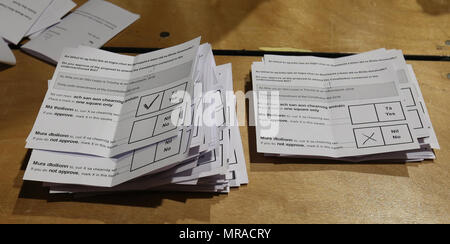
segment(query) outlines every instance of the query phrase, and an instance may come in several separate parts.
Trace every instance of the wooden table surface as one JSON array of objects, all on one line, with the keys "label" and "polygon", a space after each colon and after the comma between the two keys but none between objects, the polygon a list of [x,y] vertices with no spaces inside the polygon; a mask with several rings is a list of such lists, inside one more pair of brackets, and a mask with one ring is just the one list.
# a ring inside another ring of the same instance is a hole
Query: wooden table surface
[{"label": "wooden table surface", "polygon": [[[109,42],[105,46],[120,47],[167,47],[202,35],[203,42],[210,42],[215,49],[258,50],[268,48],[290,48],[320,52],[361,52],[378,48],[401,49],[407,54],[450,55],[450,46],[445,44],[450,38],[450,0],[444,0],[315,0],[150,0],[110,0],[111,2],[141,15],[140,19]],[[166,38],[159,37],[161,32],[169,32],[170,36]],[[80,4],[87,0],[74,0]]]},{"label": "wooden table surface", "polygon": [[[17,65],[12,67],[0,66],[0,194],[0,223],[450,223],[450,113],[448,109],[450,85],[450,62],[409,61],[414,67],[442,149],[437,152],[437,160],[419,163],[397,164],[389,162],[377,164],[351,164],[264,157],[256,153],[254,130],[248,127],[240,127],[251,184],[231,191],[228,195],[180,193],[126,193],[77,199],[56,198],[48,195],[47,190],[38,183],[22,181],[28,151],[24,147],[26,138],[32,127],[47,88],[47,81],[53,75],[54,67],[16,50]],[[383,0],[375,1],[280,1],[231,0],[201,1],[186,0],[168,1],[112,0],[117,4],[139,14],[143,17],[108,43],[107,47],[163,47],[182,42],[199,35],[216,49],[239,49],[257,50],[263,47],[286,47],[325,52],[358,52],[382,47],[403,49],[407,54],[436,55],[450,55],[450,47],[444,43],[450,39],[449,0],[417,1],[408,0],[396,1]],[[244,91],[249,80],[250,64],[262,57],[215,56],[218,64],[232,63],[235,89]],[[158,35],[163,31],[170,32],[170,36],[164,39]]]}]

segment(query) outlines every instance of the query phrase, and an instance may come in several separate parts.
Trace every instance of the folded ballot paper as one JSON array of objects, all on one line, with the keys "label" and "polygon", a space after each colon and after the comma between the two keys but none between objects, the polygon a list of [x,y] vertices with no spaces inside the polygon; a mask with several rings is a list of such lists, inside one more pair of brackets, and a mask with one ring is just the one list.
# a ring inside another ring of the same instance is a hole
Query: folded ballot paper
[{"label": "folded ballot paper", "polygon": [[248,183],[246,165],[238,126],[229,122],[236,121],[231,64],[216,66],[210,44],[199,45],[200,38],[176,46],[133,57],[121,55],[83,46],[64,49],[34,126],[27,140],[27,148],[33,149],[24,177],[25,180],[45,182],[53,193],[94,193],[149,190],[228,192],[230,188]]},{"label": "folded ballot paper", "polygon": [[254,93],[253,112],[256,129],[257,152],[273,156],[320,158],[328,158],[347,161],[375,161],[384,160],[407,161],[417,161],[436,158],[433,149],[440,149],[416,78],[411,66],[407,65],[401,51],[381,49],[365,53],[334,59],[307,57],[265,55],[262,62],[252,64],[252,77]]},{"label": "folded ballot paper", "polygon": [[[41,24],[37,27],[30,30],[28,34],[33,34],[30,41],[23,45],[22,50],[32,55],[51,63],[57,63],[65,47],[72,47],[76,48],[80,45],[99,48],[116,35],[137,20],[140,16],[123,9],[109,2],[101,0],[89,0],[63,19],[59,21],[61,11],[57,12],[59,14],[48,14],[48,18],[41,21],[46,24]],[[66,11],[69,7],[69,3],[60,3],[61,7],[55,6]],[[52,24],[50,28],[42,31],[42,26]],[[54,10],[49,10],[50,13],[54,13]],[[37,0],[28,0],[32,2]]]}]

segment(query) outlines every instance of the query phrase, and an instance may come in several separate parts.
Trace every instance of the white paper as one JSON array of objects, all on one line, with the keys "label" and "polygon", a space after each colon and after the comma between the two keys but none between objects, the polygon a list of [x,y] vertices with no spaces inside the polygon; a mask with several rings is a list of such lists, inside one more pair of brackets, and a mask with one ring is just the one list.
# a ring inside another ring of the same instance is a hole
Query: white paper
[{"label": "white paper", "polygon": [[[32,34],[27,37],[30,39],[34,39],[36,38],[45,31],[45,29],[40,31],[39,31]],[[56,24],[60,22],[59,20]]]},{"label": "white paper", "polygon": [[22,47],[24,51],[50,62],[57,63],[63,50],[68,47],[77,47],[80,45],[95,47],[99,48],[116,35],[139,18],[139,15],[134,14],[125,10],[106,1],[100,0],[90,0],[61,21],[60,23],[50,28],[36,38],[31,40]]},{"label": "white paper", "polygon": [[150,188],[159,186],[164,185],[171,184],[171,176],[181,172],[184,172],[193,168],[197,167],[197,160],[193,159],[190,159],[164,171],[159,173],[145,175],[127,182],[126,183],[111,187],[92,186],[80,184],[69,184],[53,183],[45,182],[43,186],[50,187],[54,190],[70,192],[108,192],[146,190]]},{"label": "white paper", "polygon": [[192,76],[193,68],[200,39],[198,38],[177,46],[133,57],[115,54],[91,48],[66,49],[53,77],[53,84],[47,93],[34,126],[27,140],[27,148],[88,154],[106,157],[113,157],[122,153],[141,148],[167,139],[176,136],[183,125],[184,117],[191,112],[187,107],[191,99],[193,81]]},{"label": "white paper", "polygon": [[197,56],[197,62],[196,67],[193,99],[194,99],[193,107],[194,115],[193,119],[194,127],[194,132],[191,147],[199,147],[203,144],[204,140],[204,130],[202,125],[203,115],[203,108],[204,110],[203,101],[203,83],[207,82],[206,76],[204,71],[207,64],[206,65],[207,56],[212,54],[212,50],[210,44],[204,44],[199,47],[199,50]]},{"label": "white paper", "polygon": [[330,157],[335,158],[357,156],[414,149],[418,149],[419,145],[415,136],[412,131],[411,120],[405,110],[398,80],[393,67],[390,63],[356,64],[351,67],[319,66],[312,65],[306,70],[299,69],[295,66],[282,65],[267,65],[255,62],[252,67],[253,88],[257,95],[254,105],[256,121],[257,146],[258,152],[293,155],[304,155]]},{"label": "white paper", "polygon": [[42,14],[28,31],[25,36],[29,36],[37,32],[39,32],[45,29],[58,23],[61,19],[65,15],[77,5],[71,0],[53,0],[48,7]]},{"label": "white paper", "polygon": [[24,176],[24,180],[52,182],[54,183],[86,185],[106,187],[112,187],[138,177],[158,170],[162,170],[177,164],[184,160],[187,152],[190,136],[190,132],[181,132],[176,137],[124,155],[117,158],[105,158],[76,154],[65,153],[37,150],[33,150],[31,157]]},{"label": "white paper", "polygon": [[0,37],[0,63],[2,63],[10,65],[14,65],[16,64],[16,60],[14,55],[10,49],[7,43]]},{"label": "white paper", "polygon": [[[48,181],[46,182],[65,183],[61,181],[66,181],[65,184],[51,184],[52,188],[59,191],[78,192],[107,192],[130,191],[141,191],[172,184],[182,183],[183,182],[196,180],[216,175],[225,174],[226,170],[226,164],[223,164],[222,157],[220,154],[220,150],[204,153],[199,160],[192,160],[186,164],[187,168],[184,164],[181,168],[175,167],[164,172],[144,176],[120,185],[113,185],[113,187],[101,187],[98,183],[98,177],[91,177],[97,181],[93,184],[79,183],[80,181],[76,179],[76,185],[66,185],[72,183],[68,182],[66,178],[62,177],[56,181]],[[190,162],[195,162],[195,167],[192,168]],[[41,178],[45,178],[49,176],[44,176]],[[55,179],[54,175],[51,179]]]},{"label": "white paper", "polygon": [[438,141],[437,136],[433,127],[429,113],[424,99],[418,82],[411,65],[407,65],[407,73],[410,81],[412,82],[418,93],[418,106],[419,106],[418,110],[423,113],[425,114],[425,121],[421,125],[425,127],[429,130],[429,134],[430,136],[426,138],[424,138],[425,143],[429,144],[433,149],[440,149],[440,146]]},{"label": "white paper", "polygon": [[217,66],[217,72],[220,83],[225,84],[226,89],[227,93],[226,99],[228,115],[227,119],[228,123],[228,127],[226,132],[230,138],[230,143],[229,168],[229,172],[231,172],[232,179],[229,184],[234,187],[249,183],[246,165],[241,136],[240,134],[236,111],[236,99],[234,95],[233,83],[232,74],[232,68],[231,64],[226,64],[224,65]]},{"label": "white paper", "polygon": [[[214,145],[213,149],[200,152],[199,145],[192,146],[192,140],[182,143],[183,153],[166,158],[162,161],[154,162],[150,159],[159,156],[151,149],[154,145],[131,153],[121,155],[117,158],[110,159],[71,153],[65,153],[37,150],[33,150],[25,175],[24,179],[45,182],[45,186],[50,187],[50,193],[58,194],[63,193],[77,193],[77,197],[89,196],[111,192],[126,191],[176,191],[213,192],[228,193],[231,187],[237,187],[248,183],[248,179],[244,154],[238,126],[230,124],[231,113],[235,114],[235,98],[233,92],[232,77],[230,64],[215,67],[215,62],[203,60],[199,57],[213,55],[209,45],[202,45],[198,50],[194,76],[202,91],[194,95],[202,104],[205,99],[204,115],[212,112],[212,118],[219,126],[214,123],[210,140],[216,140],[206,144],[208,149]],[[189,127],[189,138],[193,137],[195,127]],[[55,86],[55,81],[49,81],[49,88]],[[97,173],[102,171],[115,173],[110,175]],[[202,124],[202,130],[208,128],[210,124]],[[171,144],[175,143],[176,139],[170,139]],[[159,144],[166,145],[165,141]],[[229,94],[223,95],[230,90]]]},{"label": "white paper", "polygon": [[388,62],[393,64],[400,83],[399,85],[404,96],[404,103],[406,108],[405,112],[410,114],[414,121],[413,130],[417,138],[421,138],[430,136],[430,131],[427,124],[425,124],[427,120],[427,116],[420,108],[418,91],[420,88],[414,84],[407,74],[408,72],[406,62],[401,51],[399,50],[393,50],[377,49],[377,50],[335,59],[312,57],[306,57],[267,55],[264,56],[264,61],[269,64],[276,64],[291,65],[303,70],[307,70],[311,67],[318,66],[327,67],[353,67],[353,65],[368,64],[383,63]]},{"label": "white paper", "polygon": [[0,35],[12,43],[17,45],[40,16],[53,0],[0,0]]}]

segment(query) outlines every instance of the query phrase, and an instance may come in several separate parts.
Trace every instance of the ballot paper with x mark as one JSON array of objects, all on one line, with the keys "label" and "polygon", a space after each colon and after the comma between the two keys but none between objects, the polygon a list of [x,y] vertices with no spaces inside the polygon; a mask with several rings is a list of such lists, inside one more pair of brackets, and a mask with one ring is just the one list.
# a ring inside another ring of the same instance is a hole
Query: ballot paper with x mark
[{"label": "ballot paper with x mark", "polygon": [[[254,63],[252,67],[252,80],[255,93],[254,100],[254,107],[256,122],[257,148],[259,152],[268,154],[313,156],[340,158],[419,149],[417,132],[427,132],[423,130],[415,132],[411,114],[407,112],[405,95],[402,91],[397,73],[392,63],[388,62],[358,63],[350,65],[341,65],[327,64],[326,60],[311,57],[309,61],[301,66],[295,65],[272,63],[266,63],[275,60],[268,57],[265,63]],[[289,62],[289,58],[283,61]]]}]

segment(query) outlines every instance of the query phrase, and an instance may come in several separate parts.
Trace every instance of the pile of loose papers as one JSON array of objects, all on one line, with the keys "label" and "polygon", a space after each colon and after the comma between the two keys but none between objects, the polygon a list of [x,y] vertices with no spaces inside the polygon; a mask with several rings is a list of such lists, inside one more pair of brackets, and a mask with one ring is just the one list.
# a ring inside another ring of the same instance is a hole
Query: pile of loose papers
[{"label": "pile of loose papers", "polygon": [[440,149],[428,114],[422,94],[411,65],[407,65],[401,50],[380,49],[369,52],[335,59],[301,56],[287,56],[265,55],[263,61],[252,64],[253,99],[252,114],[256,129],[257,152],[272,156],[314,158],[327,158],[354,162],[369,161],[383,161],[387,162],[398,161],[419,161],[436,158],[433,149]]},{"label": "pile of loose papers", "polygon": [[25,52],[51,63],[56,64],[64,48],[69,47],[77,47],[80,45],[99,48],[116,35],[137,20],[140,16],[130,12],[106,1],[100,0],[89,0],[66,17],[59,23],[36,35],[32,36],[30,41],[25,44],[22,48]]},{"label": "pile of loose papers", "polygon": [[64,15],[77,5],[70,0],[0,0],[0,62],[13,65],[15,62],[15,58],[11,57],[12,53],[6,45],[4,45],[2,38],[13,44],[17,45],[25,37],[36,35],[46,29],[58,23]]},{"label": "pile of loose papers", "polygon": [[180,45],[133,57],[108,52],[86,46],[64,49],[32,131],[27,139],[27,148],[33,149],[24,177],[25,180],[45,182],[53,193],[92,193],[145,190],[172,191],[229,192],[230,188],[248,183],[246,165],[238,126],[230,121],[236,121],[231,64],[216,66],[210,44],[200,45],[200,37]]},{"label": "pile of loose papers", "polygon": [[0,0],[0,63],[15,64],[15,59],[7,45],[4,44],[2,38],[11,43],[17,45],[25,37],[32,39],[21,47],[25,52],[51,63],[56,64],[64,48],[69,47],[77,47],[81,45],[99,48],[116,35],[137,20],[140,16],[123,9],[109,2],[102,0],[90,0],[78,8],[68,15],[67,14],[77,5],[71,0]]}]

